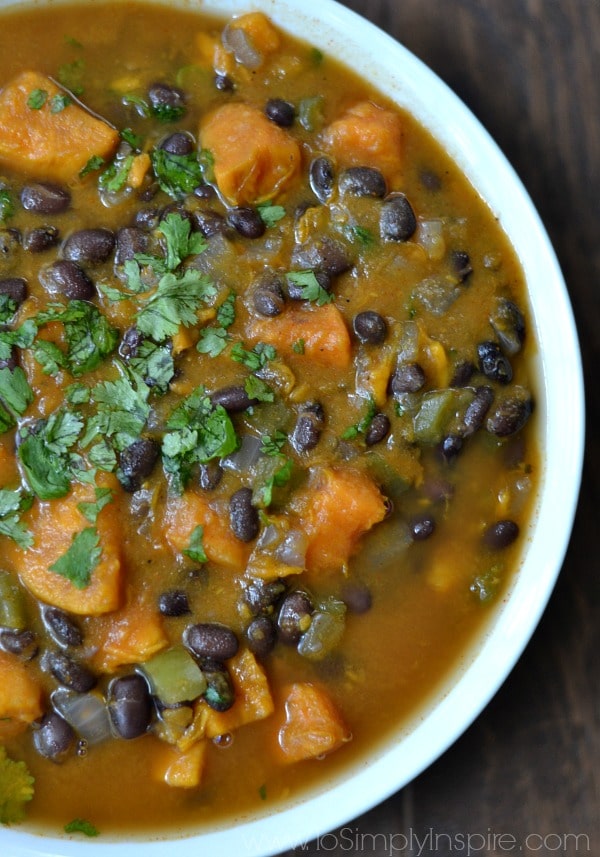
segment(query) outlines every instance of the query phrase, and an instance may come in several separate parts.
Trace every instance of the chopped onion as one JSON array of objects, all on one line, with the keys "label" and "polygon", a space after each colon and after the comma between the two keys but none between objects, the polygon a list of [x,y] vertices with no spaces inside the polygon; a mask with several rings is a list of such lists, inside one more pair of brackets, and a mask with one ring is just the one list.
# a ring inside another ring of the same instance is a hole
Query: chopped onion
[{"label": "chopped onion", "polygon": [[417,241],[425,250],[429,258],[433,260],[440,260],[444,255],[446,251],[446,243],[443,234],[443,222],[439,219],[434,219],[430,220],[420,220],[417,235]]},{"label": "chopped onion", "polygon": [[240,448],[235,452],[225,457],[222,461],[222,466],[226,469],[239,473],[247,473],[257,461],[261,454],[261,448],[262,442],[261,438],[250,434],[242,435]]},{"label": "chopped onion", "polygon": [[57,712],[70,724],[79,736],[87,741],[88,745],[98,744],[112,736],[108,712],[104,698],[96,692],[81,694],[61,688],[53,692],[51,696],[52,703]]},{"label": "chopped onion", "polygon": [[290,530],[285,537],[280,545],[275,552],[277,558],[287,565],[293,567],[304,568],[306,559],[307,541],[307,534],[300,530]]},{"label": "chopped onion", "polygon": [[298,653],[310,660],[321,660],[334,650],[341,640],[345,627],[344,617],[339,615],[326,612],[318,612],[312,615],[310,627],[303,635],[297,647]]},{"label": "chopped onion", "polygon": [[256,69],[262,64],[263,58],[261,53],[254,48],[245,30],[232,24],[225,25],[222,35],[222,43],[226,50],[233,54],[237,62],[249,69]]}]

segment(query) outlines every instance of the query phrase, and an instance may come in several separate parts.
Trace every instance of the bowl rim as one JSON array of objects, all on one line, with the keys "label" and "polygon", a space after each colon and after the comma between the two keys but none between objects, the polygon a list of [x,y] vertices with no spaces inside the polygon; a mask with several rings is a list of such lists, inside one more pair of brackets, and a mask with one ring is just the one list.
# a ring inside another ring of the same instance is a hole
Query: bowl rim
[{"label": "bowl rim", "polygon": [[[480,121],[440,77],[392,36],[335,0],[269,0],[149,0],[155,4],[181,6],[223,18],[253,10],[263,11],[279,26],[344,62],[351,55],[354,68],[361,68],[376,87],[418,119],[444,146],[500,221],[521,262],[531,298],[537,296],[530,307],[538,342],[539,426],[544,450],[555,450],[555,459],[545,458],[537,508],[522,562],[507,598],[497,611],[477,650],[450,683],[394,746],[378,748],[374,759],[346,768],[344,774],[293,802],[245,820],[239,819],[178,838],[171,832],[142,839],[137,835],[91,842],[37,834],[21,828],[0,827],[0,846],[13,857],[82,857],[94,851],[95,857],[159,857],[168,841],[170,857],[188,857],[207,847],[214,856],[240,853],[247,857],[265,857],[302,845],[342,827],[403,788],[445,752],[474,721],[502,685],[526,647],[546,607],[566,554],[578,499],[584,456],[585,409],[582,364],[574,318],[561,268],[539,214],[516,172]],[[0,0],[0,9],[26,5],[14,0]]]}]

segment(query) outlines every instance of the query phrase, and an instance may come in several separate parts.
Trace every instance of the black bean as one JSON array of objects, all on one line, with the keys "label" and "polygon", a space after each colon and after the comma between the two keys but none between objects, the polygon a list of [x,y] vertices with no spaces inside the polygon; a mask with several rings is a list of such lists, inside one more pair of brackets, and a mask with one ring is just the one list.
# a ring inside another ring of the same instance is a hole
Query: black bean
[{"label": "black bean", "polygon": [[23,186],[20,197],[21,203],[26,210],[45,215],[52,214],[58,214],[67,210],[71,201],[71,194],[67,189],[51,183],[43,182],[39,182]]},{"label": "black bean", "polygon": [[353,265],[347,248],[337,240],[326,236],[313,238],[293,249],[291,260],[293,268],[299,270],[311,270],[315,272],[323,272],[332,277],[338,276],[348,270]]},{"label": "black bean", "polygon": [[21,277],[10,277],[6,278],[0,279],[0,295],[6,295],[17,307],[26,299],[28,291],[26,279]]},{"label": "black bean", "polygon": [[64,718],[55,711],[50,711],[44,715],[39,726],[33,733],[33,741],[35,748],[40,755],[55,760],[66,754],[71,747],[75,739],[74,731]]},{"label": "black bean", "polygon": [[334,187],[334,170],[333,165],[329,158],[322,156],[314,159],[311,163],[309,173],[310,184],[314,193],[320,202],[325,203],[331,197]]},{"label": "black bean", "polygon": [[516,388],[515,393],[500,400],[496,405],[486,421],[486,430],[497,437],[507,437],[517,432],[526,424],[533,410],[532,400],[528,392],[522,388]]},{"label": "black bean", "polygon": [[509,361],[502,352],[499,345],[495,342],[491,341],[485,341],[478,344],[477,351],[480,371],[488,378],[502,384],[508,384],[512,378],[512,368]]},{"label": "black bean", "polygon": [[223,215],[211,209],[199,209],[193,213],[196,229],[207,238],[217,234],[227,235],[232,230]]},{"label": "black bean", "polygon": [[113,232],[106,228],[92,228],[80,230],[71,233],[64,243],[62,249],[63,258],[76,262],[91,264],[96,264],[104,262],[110,257],[115,245],[115,237]]},{"label": "black bean", "polygon": [[257,579],[245,585],[243,592],[243,598],[253,615],[256,616],[262,613],[272,614],[277,603],[285,591],[285,586],[282,581],[278,580],[268,582]]},{"label": "black bean", "polygon": [[412,393],[419,391],[424,386],[426,379],[424,371],[418,363],[414,362],[400,363],[396,368],[390,380],[390,389],[393,394]]},{"label": "black bean", "polygon": [[487,413],[494,399],[494,393],[491,387],[487,386],[481,386],[476,389],[475,396],[466,409],[463,419],[462,434],[467,437],[475,433],[483,424]]},{"label": "black bean", "polygon": [[116,232],[116,246],[115,263],[120,266],[125,262],[133,259],[136,253],[145,253],[148,248],[149,239],[147,233],[136,227],[123,227]]},{"label": "black bean", "polygon": [[463,446],[463,438],[458,435],[452,434],[445,437],[442,441],[440,446],[440,450],[442,457],[446,463],[450,463],[456,459]]},{"label": "black bean", "polygon": [[269,276],[261,278],[254,288],[252,295],[252,299],[254,308],[257,313],[265,317],[274,317],[280,314],[283,310],[285,303],[285,296],[282,284],[281,279],[275,275],[269,275]]},{"label": "black bean", "polygon": [[431,515],[425,514],[413,517],[409,524],[409,529],[413,539],[416,541],[422,541],[427,539],[435,532],[435,520]]},{"label": "black bean", "polygon": [[295,116],[295,109],[293,104],[280,98],[272,98],[267,101],[265,108],[265,113],[268,118],[280,127],[292,127]]},{"label": "black bean", "polygon": [[315,448],[320,439],[324,424],[324,412],[320,403],[310,402],[303,405],[301,409],[292,433],[290,437],[290,441],[295,450],[300,453],[309,451]]},{"label": "black bean", "polygon": [[49,632],[55,641],[61,646],[74,647],[82,646],[83,636],[80,626],[74,618],[59,608],[52,606],[45,606],[42,611],[42,616],[45,624]]},{"label": "black bean", "polygon": [[108,709],[113,726],[117,735],[125,739],[131,739],[141,736],[148,730],[152,717],[152,703],[147,681],[139,674],[130,674],[112,680],[108,689]]},{"label": "black bean", "polygon": [[386,181],[381,171],[375,168],[363,166],[351,167],[342,171],[339,177],[339,188],[342,193],[349,193],[356,196],[382,198],[385,196],[387,189]]},{"label": "black bean", "polygon": [[193,137],[190,133],[182,131],[178,131],[171,134],[161,141],[158,147],[171,154],[182,156],[191,154],[195,148],[195,141]]},{"label": "black bean", "polygon": [[122,451],[119,455],[119,467],[117,474],[121,483],[125,490],[132,493],[139,490],[144,480],[152,473],[160,452],[160,445],[152,438],[140,437]]},{"label": "black bean", "polygon": [[353,330],[362,343],[371,344],[381,344],[385,339],[387,332],[387,323],[384,317],[377,312],[370,310],[359,312],[354,318],[353,323]]},{"label": "black bean", "polygon": [[214,84],[216,89],[221,92],[233,92],[235,88],[235,85],[233,81],[228,75],[224,74],[219,74],[217,73],[214,78]]},{"label": "black bean", "polygon": [[516,540],[520,532],[518,524],[511,520],[500,520],[486,527],[483,536],[483,540],[486,546],[493,550],[501,550],[506,548]]},{"label": "black bean", "polygon": [[156,82],[149,87],[148,94],[148,98],[153,109],[159,114],[168,117],[173,110],[180,116],[185,107],[185,97],[183,92],[179,89],[163,82]]},{"label": "black bean", "polygon": [[21,234],[19,230],[11,228],[9,229],[0,229],[0,264],[3,270],[7,270],[14,264],[21,246]]},{"label": "black bean", "polygon": [[256,209],[248,207],[236,207],[229,210],[227,217],[227,222],[242,236],[251,239],[255,239],[261,237],[264,233],[267,226]]},{"label": "black bean", "polygon": [[194,188],[193,192],[193,196],[198,199],[207,200],[214,200],[217,196],[215,188],[210,185],[206,184],[201,184]]},{"label": "black bean", "polygon": [[129,327],[124,332],[118,347],[119,356],[127,360],[135,357],[144,338],[142,333],[135,327]]},{"label": "black bean", "polygon": [[246,630],[246,638],[249,649],[256,655],[261,658],[266,656],[271,652],[275,645],[277,638],[275,629],[272,620],[266,616],[260,616],[251,621]]},{"label": "black bean", "polygon": [[212,461],[199,465],[199,484],[202,489],[206,491],[213,491],[219,484],[223,476],[223,470],[219,462],[213,459]]},{"label": "black bean", "polygon": [[222,663],[215,661],[207,660],[200,665],[208,686],[203,696],[207,704],[214,710],[222,712],[228,710],[233,704],[235,700],[235,694],[231,679],[227,670]]},{"label": "black bean", "polygon": [[379,222],[381,238],[385,241],[393,241],[400,242],[408,240],[414,233],[417,227],[417,221],[411,204],[403,193],[397,192],[388,195],[382,204]]},{"label": "black bean", "polygon": [[51,673],[58,683],[78,693],[84,693],[92,689],[96,685],[97,680],[94,674],[85,666],[79,662],[73,659],[63,652],[49,652],[45,659],[47,666]]},{"label": "black bean", "polygon": [[159,612],[164,616],[173,617],[177,617],[185,615],[191,612],[187,594],[183,590],[175,589],[165,591],[159,596],[158,603]]},{"label": "black bean", "polygon": [[202,659],[207,658],[221,662],[234,657],[240,647],[236,634],[228,627],[220,623],[212,622],[205,622],[191,625],[186,628],[183,635],[183,643],[195,657]]},{"label": "black bean", "polygon": [[462,361],[456,365],[454,371],[450,384],[453,387],[463,387],[467,385],[476,370],[475,365],[470,361]]},{"label": "black bean", "polygon": [[281,603],[277,621],[278,637],[285,644],[296,644],[302,635],[308,628],[310,624],[310,618],[313,612],[313,604],[308,594],[299,589],[288,594]]},{"label": "black bean", "polygon": [[473,270],[471,263],[469,254],[467,252],[460,250],[453,250],[450,255],[450,259],[453,272],[455,273],[461,282],[464,282]]},{"label": "black bean", "polygon": [[510,356],[520,351],[525,338],[525,319],[517,305],[512,301],[503,298],[499,300],[490,318],[490,323],[504,351]]},{"label": "black bean", "polygon": [[0,649],[17,656],[26,661],[30,660],[37,654],[39,647],[37,637],[33,631],[27,629],[19,631],[6,629],[0,632]]},{"label": "black bean", "polygon": [[343,601],[351,612],[359,615],[368,611],[372,605],[372,595],[368,586],[362,583],[354,582],[349,582],[344,585],[341,595]]},{"label": "black bean", "polygon": [[74,262],[67,260],[58,260],[39,273],[40,283],[47,292],[52,295],[62,294],[69,299],[86,300],[93,298],[96,292],[94,284],[83,270]]},{"label": "black bean", "polygon": [[252,491],[249,487],[244,487],[239,489],[231,496],[229,504],[229,517],[231,530],[238,539],[243,542],[251,542],[258,534],[260,525],[258,511],[252,503]]},{"label": "black bean", "polygon": [[233,386],[224,387],[213,392],[210,396],[212,404],[221,406],[230,413],[234,413],[241,412],[254,405],[257,404],[257,400],[249,397],[244,387],[240,385],[231,385]]},{"label": "black bean", "polygon": [[24,233],[23,238],[23,246],[26,251],[34,253],[41,253],[57,245],[60,239],[59,231],[56,227],[48,225],[35,228]]},{"label": "black bean", "polygon": [[154,208],[143,208],[136,211],[134,218],[134,225],[140,229],[150,232],[157,228],[160,221],[160,209]]},{"label": "black bean", "polygon": [[375,414],[369,425],[365,434],[365,442],[367,446],[372,446],[382,441],[389,433],[391,426],[390,421],[386,414],[380,412],[380,413]]}]

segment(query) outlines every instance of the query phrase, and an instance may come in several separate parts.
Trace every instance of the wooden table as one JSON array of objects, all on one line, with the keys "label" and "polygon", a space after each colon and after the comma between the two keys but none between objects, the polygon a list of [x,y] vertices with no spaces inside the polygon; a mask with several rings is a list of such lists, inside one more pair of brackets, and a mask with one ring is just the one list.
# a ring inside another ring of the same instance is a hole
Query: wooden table
[{"label": "wooden table", "polygon": [[[600,580],[600,471],[598,382],[600,330],[600,0],[345,0],[344,4],[386,30],[429,65],[462,98],[500,145],[527,187],[553,241],[567,283],[581,338],[588,393],[587,450],[580,504],[569,551],[553,597],[532,640],[510,677],[477,721],[445,755],[407,787],[365,815],[328,836],[288,854],[331,855],[363,854],[378,857],[453,857],[470,853],[460,838],[471,834],[471,855],[600,856],[599,744]],[[403,850],[402,834],[410,840]]]}]

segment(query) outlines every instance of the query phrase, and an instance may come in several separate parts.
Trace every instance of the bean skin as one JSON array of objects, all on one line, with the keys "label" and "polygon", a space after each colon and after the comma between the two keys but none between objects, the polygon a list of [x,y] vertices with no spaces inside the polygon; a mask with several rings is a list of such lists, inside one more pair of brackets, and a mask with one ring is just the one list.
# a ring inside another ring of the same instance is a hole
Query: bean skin
[{"label": "bean skin", "polygon": [[449,464],[456,459],[463,446],[463,437],[453,434],[445,437],[442,441],[440,448],[441,455],[444,461]]},{"label": "bean skin", "polygon": [[119,470],[118,474],[121,484],[128,492],[132,493],[139,490],[144,480],[152,473],[160,452],[159,444],[154,439],[141,437],[120,453],[119,458]]},{"label": "bean skin", "polygon": [[277,580],[268,582],[257,579],[244,586],[243,599],[253,616],[257,616],[262,613],[273,614],[276,605],[285,591],[285,586],[282,582]]},{"label": "bean skin", "polygon": [[82,664],[74,660],[61,651],[47,654],[46,659],[49,670],[58,683],[78,693],[84,693],[90,690],[96,685],[97,681],[93,673]]},{"label": "bean skin", "polygon": [[183,637],[184,644],[195,657],[202,658],[207,658],[221,662],[234,657],[239,648],[239,642],[234,632],[224,624],[207,622],[188,626],[185,630]]},{"label": "bean skin", "polygon": [[415,233],[417,226],[417,221],[411,205],[404,193],[394,193],[387,196],[382,205],[380,216],[380,236],[385,241],[403,242],[407,240]]},{"label": "bean skin", "polygon": [[235,694],[231,679],[227,670],[221,662],[207,660],[200,665],[208,685],[207,689],[204,694],[204,698],[207,704],[214,710],[222,712],[228,710],[233,704],[235,700]]},{"label": "bean skin", "polygon": [[454,250],[450,255],[450,259],[453,272],[455,273],[461,282],[464,282],[473,270],[468,252],[458,250]]},{"label": "bean skin", "polygon": [[386,195],[387,188],[385,179],[381,171],[375,168],[367,167],[351,167],[341,172],[339,178],[339,188],[342,193],[348,193],[356,196],[382,198]]},{"label": "bean skin", "polygon": [[477,351],[480,371],[488,378],[502,384],[508,384],[512,379],[512,368],[509,361],[502,352],[499,345],[492,341],[485,341],[478,344]]},{"label": "bean skin", "polygon": [[295,450],[300,453],[308,452],[316,447],[320,439],[324,424],[324,412],[322,406],[316,402],[311,402],[305,404],[300,411],[293,431],[290,438],[290,441]]},{"label": "bean skin", "polygon": [[252,406],[257,404],[257,400],[249,397],[244,387],[240,385],[234,385],[225,387],[213,392],[210,396],[211,401],[214,406],[220,405],[229,413],[236,413],[241,412]]},{"label": "bean skin", "polygon": [[196,228],[201,234],[208,238],[218,234],[226,235],[231,232],[231,228],[226,219],[223,215],[211,209],[200,209],[192,213]]},{"label": "bean skin", "polygon": [[177,617],[185,615],[191,612],[187,595],[184,590],[167,590],[160,595],[158,602],[159,611],[162,615],[170,617]]},{"label": "bean skin", "polygon": [[52,248],[58,244],[60,240],[59,230],[53,226],[42,226],[30,230],[24,233],[23,238],[23,248],[27,251],[33,253],[40,253]]},{"label": "bean skin", "polygon": [[500,299],[490,318],[490,323],[504,351],[510,356],[519,352],[525,339],[525,320],[520,310],[514,302],[507,299]]},{"label": "bean skin", "polygon": [[76,647],[81,646],[83,639],[83,635],[80,627],[75,619],[59,608],[51,606],[45,606],[42,612],[43,621],[51,635],[59,645],[67,647]]},{"label": "bean skin", "polygon": [[39,647],[37,638],[34,632],[27,630],[17,631],[7,629],[0,631],[0,649],[9,653],[17,656],[25,661],[29,661],[38,653]]},{"label": "bean skin", "polygon": [[260,279],[254,288],[252,295],[253,307],[258,314],[265,317],[274,317],[282,313],[285,303],[285,296],[282,284],[280,278],[275,276]]},{"label": "bean skin", "polygon": [[277,640],[277,635],[272,620],[266,616],[259,616],[253,620],[248,626],[246,630],[246,638],[249,649],[256,655],[261,658],[267,656],[273,649]]},{"label": "bean skin", "polygon": [[372,595],[370,590],[367,585],[361,583],[349,582],[344,585],[341,595],[344,602],[350,611],[355,614],[360,615],[368,611],[372,605]]},{"label": "bean skin", "polygon": [[6,295],[15,303],[17,307],[21,305],[26,298],[28,293],[28,288],[27,279],[20,277],[11,277],[0,279],[0,295]]},{"label": "bean skin", "polygon": [[67,260],[58,260],[39,273],[40,283],[47,292],[52,295],[60,294],[71,300],[91,300],[96,293],[94,284],[83,270],[74,262]]},{"label": "bean skin", "polygon": [[486,415],[494,399],[494,393],[491,387],[487,386],[481,386],[476,389],[475,397],[468,406],[464,414],[462,434],[465,437],[471,436],[483,425]]},{"label": "bean skin", "polygon": [[375,415],[371,421],[369,426],[365,434],[365,442],[368,447],[372,446],[382,441],[389,433],[391,426],[390,420],[385,414],[380,412]]},{"label": "bean skin", "polygon": [[116,244],[115,263],[120,266],[126,261],[133,259],[136,253],[143,253],[147,251],[149,239],[147,234],[142,230],[136,227],[123,227],[116,232]]},{"label": "bean skin", "polygon": [[281,127],[290,127],[293,125],[295,116],[295,109],[293,104],[280,98],[272,98],[267,101],[265,108],[265,113],[267,117],[277,125]]},{"label": "bean skin", "polygon": [[75,739],[74,731],[64,718],[54,711],[49,711],[42,719],[38,729],[33,732],[33,743],[38,753],[46,758],[56,760],[65,755],[71,747]]},{"label": "bean skin", "polygon": [[353,265],[348,251],[340,242],[328,237],[319,237],[310,240],[296,247],[292,253],[292,267],[296,270],[311,270],[316,273],[321,271],[332,277],[340,275],[349,269]]},{"label": "bean skin", "polygon": [[515,394],[502,399],[498,402],[486,420],[486,428],[488,432],[498,437],[506,437],[516,433],[526,424],[533,410],[533,405],[530,395],[522,388],[518,388]]},{"label": "bean skin", "polygon": [[140,674],[131,674],[113,680],[109,686],[108,695],[108,709],[113,727],[117,735],[128,740],[141,736],[148,730],[152,717],[152,703],[149,689],[146,681]]},{"label": "bean skin", "polygon": [[159,144],[159,148],[171,154],[183,156],[191,154],[194,150],[195,146],[195,141],[191,134],[181,131],[177,131],[167,137]]},{"label": "bean skin", "polygon": [[483,536],[483,540],[486,546],[493,550],[503,550],[511,544],[518,538],[520,530],[518,525],[513,520],[499,520],[486,529]]},{"label": "bean skin", "polygon": [[83,229],[72,233],[66,240],[62,248],[62,257],[71,261],[86,264],[98,264],[106,261],[113,251],[115,244],[115,236],[111,230],[104,228],[94,228],[92,229]]},{"label": "bean skin", "polygon": [[214,85],[217,90],[221,92],[233,92],[235,89],[235,85],[232,79],[228,75],[224,74],[216,74],[214,78]]},{"label": "bean skin", "polygon": [[309,625],[309,620],[314,608],[311,600],[307,593],[298,590],[288,594],[282,601],[277,622],[278,637],[283,643],[295,645]]},{"label": "bean skin", "polygon": [[129,327],[124,332],[118,347],[119,356],[127,360],[135,357],[144,338],[142,333],[135,327]]},{"label": "bean skin", "polygon": [[322,156],[312,160],[309,171],[310,185],[317,199],[322,203],[326,203],[333,193],[335,176],[332,162],[326,157]]},{"label": "bean skin", "polygon": [[206,491],[212,491],[218,486],[222,479],[223,475],[223,469],[215,459],[206,463],[201,464],[199,468],[199,484],[202,489]]},{"label": "bean skin", "polygon": [[353,324],[353,330],[360,341],[365,344],[380,344],[384,341],[387,334],[387,323],[384,317],[374,311],[364,311],[359,313],[354,317]]},{"label": "bean skin", "polygon": [[181,111],[185,108],[185,97],[183,92],[179,89],[162,82],[156,82],[149,87],[148,94],[148,98],[153,109],[157,112],[172,110]]},{"label": "bean skin", "polygon": [[242,487],[231,496],[229,506],[229,516],[231,529],[235,536],[241,541],[246,543],[252,541],[258,534],[260,526],[258,511],[252,504],[252,490],[247,487]]},{"label": "bean skin", "polygon": [[69,208],[71,201],[71,196],[69,191],[64,188],[54,184],[45,182],[31,183],[23,187],[20,197],[23,208],[34,213],[44,215],[54,215],[62,213]]},{"label": "bean skin", "polygon": [[424,515],[420,515],[412,519],[409,525],[410,532],[414,541],[422,541],[427,539],[435,532],[435,521],[432,516],[425,514]]},{"label": "bean skin", "polygon": [[397,367],[392,376],[390,382],[390,389],[393,394],[410,393],[418,392],[424,386],[426,379],[425,373],[422,368],[418,363],[411,362],[401,364]]},{"label": "bean skin", "polygon": [[266,231],[266,225],[257,210],[249,207],[237,207],[230,210],[227,215],[227,222],[242,236],[246,238],[253,239],[261,237]]},{"label": "bean skin", "polygon": [[450,384],[451,387],[464,387],[468,384],[476,370],[476,368],[471,361],[462,361],[456,365]]}]

